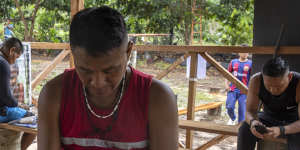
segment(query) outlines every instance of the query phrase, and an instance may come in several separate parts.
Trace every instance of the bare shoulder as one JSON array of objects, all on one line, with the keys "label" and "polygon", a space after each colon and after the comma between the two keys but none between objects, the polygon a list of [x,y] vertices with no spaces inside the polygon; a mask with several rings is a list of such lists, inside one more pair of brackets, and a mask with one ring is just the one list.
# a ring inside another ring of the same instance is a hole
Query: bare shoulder
[{"label": "bare shoulder", "polygon": [[166,103],[176,103],[176,99],[174,94],[172,90],[171,90],[169,86],[168,86],[164,83],[156,79],[153,79],[152,82],[150,89],[150,104],[153,103],[155,105],[166,105]]},{"label": "bare shoulder", "polygon": [[261,80],[262,76],[260,72],[258,73],[257,73],[252,76],[251,76],[250,80],[249,85],[248,95],[252,93],[253,94],[257,95],[258,94],[261,82]]},{"label": "bare shoulder", "polygon": [[252,75],[250,81],[251,79],[251,81],[256,83],[261,81],[262,76],[261,72],[257,72],[259,73],[254,73],[256,74]]},{"label": "bare shoulder", "polygon": [[51,80],[46,83],[41,92],[39,98],[39,105],[38,103],[39,111],[41,109],[52,107],[50,108],[56,107],[56,109],[58,109],[57,107],[61,106],[60,105],[60,102],[61,98],[62,89],[63,83],[62,85],[63,79],[63,74],[60,74]]},{"label": "bare shoulder", "polygon": [[167,118],[171,119],[175,113],[176,117],[177,117],[178,110],[177,109],[177,104],[175,96],[172,90],[164,83],[156,79],[153,79],[152,84],[150,88],[149,101],[149,109],[150,121],[153,117],[155,121],[155,118],[159,117],[163,118]]},{"label": "bare shoulder", "polygon": [[255,74],[251,76],[249,84],[251,85],[251,84],[255,86],[255,87],[259,87],[261,82],[262,76],[263,75],[259,72],[257,73],[255,73]]},{"label": "bare shoulder", "polygon": [[171,149],[178,149],[177,145],[178,143],[178,113],[176,99],[174,94],[170,88],[165,84],[159,80],[153,79],[152,84],[150,88],[149,103],[149,129],[150,149],[160,150]]}]

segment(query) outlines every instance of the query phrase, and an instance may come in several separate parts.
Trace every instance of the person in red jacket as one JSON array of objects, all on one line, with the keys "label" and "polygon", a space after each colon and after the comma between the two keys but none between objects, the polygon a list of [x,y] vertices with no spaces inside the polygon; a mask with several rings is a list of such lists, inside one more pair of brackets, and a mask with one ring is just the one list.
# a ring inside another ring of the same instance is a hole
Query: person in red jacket
[{"label": "person in red jacket", "polygon": [[178,116],[176,100],[172,90],[165,84],[127,65],[129,60],[133,45],[128,39],[125,22],[121,14],[117,11],[104,5],[103,7],[85,9],[77,13],[72,20],[70,28],[70,45],[74,58],[75,68],[67,70],[50,81],[44,86],[39,98],[38,113],[39,111],[38,136],[38,149],[45,150],[81,150],[85,149],[94,150],[174,150],[178,149]]}]

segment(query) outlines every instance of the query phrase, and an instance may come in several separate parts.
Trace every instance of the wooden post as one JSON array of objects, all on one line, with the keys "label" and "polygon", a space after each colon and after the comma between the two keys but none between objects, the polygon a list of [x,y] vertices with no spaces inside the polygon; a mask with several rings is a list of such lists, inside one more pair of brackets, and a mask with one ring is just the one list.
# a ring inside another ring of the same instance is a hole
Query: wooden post
[{"label": "wooden post", "polygon": [[83,9],[84,9],[84,0],[71,0],[71,20],[75,14],[79,11]]},{"label": "wooden post", "polygon": [[72,53],[73,52],[69,53],[69,67],[71,68],[75,68],[74,62],[74,58],[72,54]]},{"label": "wooden post", "polygon": [[[191,56],[190,74],[189,83],[189,88],[188,101],[188,105],[187,120],[194,120],[195,100],[196,96],[196,88],[197,80],[196,82],[197,72],[197,64],[198,60],[197,53],[192,53]],[[193,144],[193,131],[192,131],[188,129],[186,132],[186,147],[187,149],[191,149]]]},{"label": "wooden post", "polygon": [[[84,9],[84,0],[71,0],[71,21],[73,17],[78,11],[79,11],[83,9]],[[75,67],[74,64],[74,59],[72,53],[70,53],[70,58],[69,60],[70,64],[70,68],[74,68]]]}]

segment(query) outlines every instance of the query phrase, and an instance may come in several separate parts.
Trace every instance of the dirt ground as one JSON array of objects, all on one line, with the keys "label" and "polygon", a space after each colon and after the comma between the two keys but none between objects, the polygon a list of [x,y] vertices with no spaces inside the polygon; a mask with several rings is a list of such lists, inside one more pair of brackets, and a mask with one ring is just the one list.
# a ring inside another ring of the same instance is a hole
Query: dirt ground
[{"label": "dirt ground", "polygon": [[[214,68],[210,67],[207,71],[207,75],[205,79],[200,79],[197,84],[196,105],[216,101],[221,101],[225,102],[226,96],[224,89],[224,78]],[[188,79],[186,78],[185,67],[178,67],[164,78],[161,80],[171,87],[174,92],[177,96],[177,100],[179,109],[186,108],[187,104],[188,90]],[[222,106],[222,111],[221,116],[208,116],[206,111],[201,111],[196,113],[195,121],[210,121],[222,124],[226,124],[228,120],[224,104]],[[170,65],[160,62],[157,64],[151,64],[147,65],[144,61],[138,61],[136,68],[146,73],[150,74],[155,75],[162,71]],[[34,79],[45,67],[51,63],[52,58],[32,56],[32,79]],[[69,62],[66,60],[61,63],[47,76],[46,80],[43,80],[40,85],[35,88],[33,92],[33,95],[36,99],[42,87],[48,80],[61,73],[67,68],[69,67]],[[236,149],[236,137],[229,137],[221,142],[209,148],[208,150],[232,150]],[[193,148],[197,148],[211,139],[217,136],[217,134],[213,134],[202,132],[194,132],[194,139]],[[185,130],[180,129],[180,142],[185,144]],[[210,94],[211,88],[215,88],[219,89],[219,94]],[[36,150],[36,143],[32,144],[30,150]],[[179,119],[186,119],[186,116],[180,116]]]}]

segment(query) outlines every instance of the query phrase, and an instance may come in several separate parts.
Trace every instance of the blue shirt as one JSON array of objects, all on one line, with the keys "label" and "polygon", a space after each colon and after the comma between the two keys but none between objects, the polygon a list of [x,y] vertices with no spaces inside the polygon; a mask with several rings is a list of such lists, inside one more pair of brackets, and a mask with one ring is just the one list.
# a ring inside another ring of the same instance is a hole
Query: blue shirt
[{"label": "blue shirt", "polygon": [[[238,59],[233,59],[230,63],[228,67],[228,71],[230,72],[245,85],[248,86],[248,83],[250,79],[251,68],[252,66],[252,61],[250,60],[248,60],[244,62],[240,62],[240,60]],[[238,89],[237,89],[235,85],[231,83],[230,86],[231,91],[237,90],[238,91],[240,90]]]},{"label": "blue shirt", "polygon": [[8,27],[7,25],[4,29],[4,36],[5,38],[9,38],[13,36],[13,34],[12,30],[8,28]]}]

